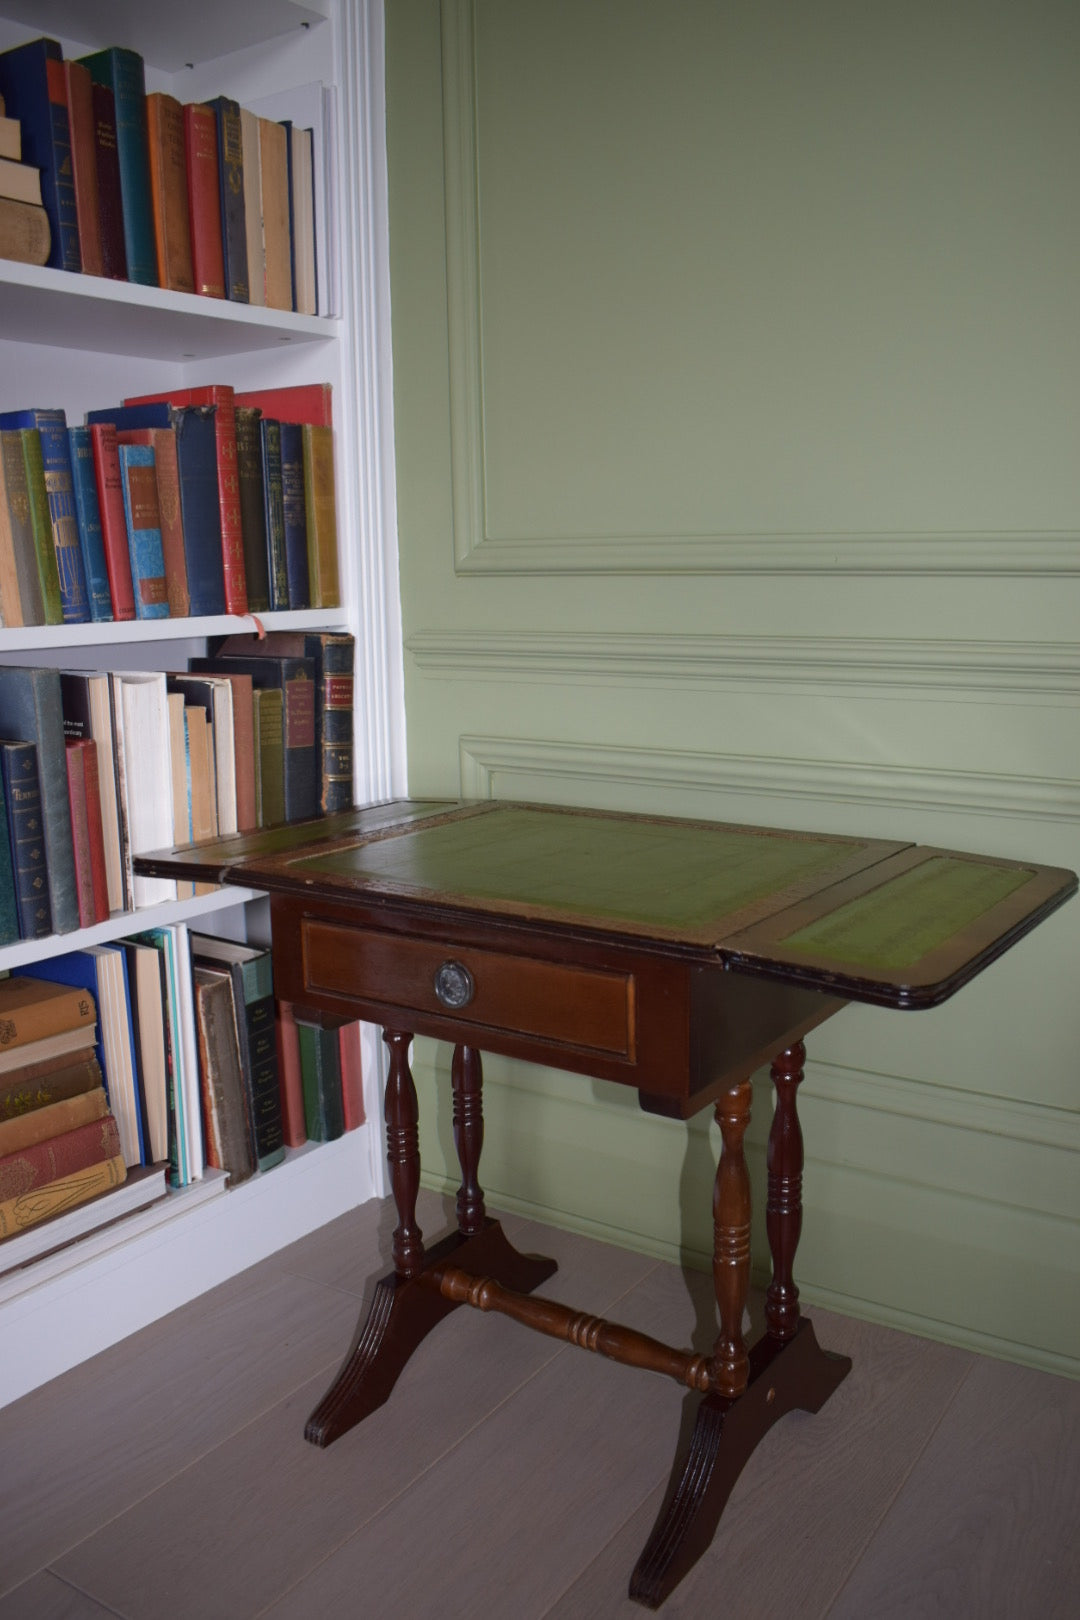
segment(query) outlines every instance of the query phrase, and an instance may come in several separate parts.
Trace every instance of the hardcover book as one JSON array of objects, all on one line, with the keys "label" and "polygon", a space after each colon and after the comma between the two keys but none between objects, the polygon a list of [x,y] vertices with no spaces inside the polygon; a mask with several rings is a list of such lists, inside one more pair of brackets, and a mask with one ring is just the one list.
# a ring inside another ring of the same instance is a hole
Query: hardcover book
[{"label": "hardcover book", "polygon": [[296,1015],[293,1009],[298,1036],[307,1138],[313,1141],[326,1141],[335,1139],[344,1133],[344,1118],[341,1083],[338,1025]]},{"label": "hardcover book", "polygon": [[73,169],[66,80],[61,46],[55,39],[39,38],[0,53],[0,94],[4,99],[8,116],[18,119],[21,130],[22,160],[41,171],[43,205],[48,221],[51,243],[47,262],[51,267],[78,272],[82,268]]},{"label": "hardcover book", "polygon": [[265,265],[265,303],[267,307],[290,311],[294,308],[291,263],[291,243],[289,221],[288,138],[284,126],[270,119],[259,118],[260,153],[260,174]]},{"label": "hardcover book", "polygon": [[172,426],[117,430],[118,445],[137,445],[150,448],[153,453],[169,617],[186,617],[190,611],[190,594],[188,585],[176,427]]},{"label": "hardcover book", "polygon": [[256,766],[256,804],[257,826],[271,826],[285,822],[284,773],[283,695],[280,689],[256,689],[253,693],[253,749]]},{"label": "hardcover book", "polygon": [[89,602],[90,615],[92,622],[107,622],[113,619],[111,592],[104,545],[93,448],[89,429],[84,426],[70,426],[68,430],[75,507]]},{"label": "hardcover book", "polygon": [[[51,1058],[28,1060],[19,1067],[0,1073],[0,1120],[11,1119],[101,1087],[103,1082],[100,1066],[93,1049],[93,1028],[86,1030],[86,1040],[83,1052],[61,1054]],[[24,1048],[26,1054],[35,1048]]]},{"label": "hardcover book", "polygon": [[223,96],[206,103],[215,118],[217,144],[225,293],[227,299],[246,303],[250,301],[243,175],[244,157],[239,103]]},{"label": "hardcover book", "polygon": [[257,1168],[262,1172],[283,1161],[285,1155],[274,1023],[273,975],[270,950],[192,932],[190,936],[194,963],[227,971],[232,978],[234,1006],[251,1139]]},{"label": "hardcover book", "polygon": [[101,815],[109,912],[130,910],[132,902],[130,886],[125,877],[126,830],[121,823],[121,797],[114,734],[112,683],[107,671],[61,671],[60,678],[65,739],[93,739],[96,745],[98,772],[98,792]]},{"label": "hardcover book", "polygon": [[203,1116],[207,1163],[226,1172],[231,1187],[249,1178],[257,1170],[244,1091],[233,986],[229,972],[208,968],[195,961],[192,966]]},{"label": "hardcover book", "polygon": [[287,1146],[296,1147],[302,1146],[307,1141],[298,1033],[292,1004],[279,1000],[276,1004],[276,1017],[275,1024],[282,1107],[283,1136]]},{"label": "hardcover book", "polygon": [[98,421],[90,417],[87,422],[92,451],[103,546],[113,618],[118,621],[133,620],[136,614],[118,448],[115,423],[105,420]]},{"label": "hardcover book", "polygon": [[247,593],[249,611],[255,613],[267,611],[270,606],[269,579],[262,441],[257,410],[236,408],[237,465]]},{"label": "hardcover book", "polygon": [[265,264],[261,204],[261,172],[258,116],[242,107],[240,112],[243,165],[243,196],[249,291],[249,302],[261,306],[265,304]]},{"label": "hardcover book", "polygon": [[169,614],[154,454],[153,448],[120,443],[118,452],[137,619],[167,618]]},{"label": "hardcover book", "polygon": [[94,1089],[15,1116],[0,1123],[0,1156],[18,1152],[66,1133],[92,1121],[102,1119],[108,1111],[107,1099],[103,1087],[99,1086]]},{"label": "hardcover book", "polygon": [[65,749],[63,713],[59,672],[54,669],[0,665],[0,735],[36,744],[53,930],[61,934],[79,927]]},{"label": "hardcover book", "polygon": [[190,226],[183,108],[177,99],[163,92],[151,92],[146,98],[150,191],[159,282],[162,287],[191,294],[195,291]]},{"label": "hardcover book", "polygon": [[28,742],[0,741],[0,771],[2,775],[15,902],[18,920],[18,937],[29,939],[48,937],[53,932],[36,747]]},{"label": "hardcover book", "polygon": [[92,89],[102,256],[104,276],[111,279],[127,280],[127,268],[115,102],[112,90],[107,85],[94,83]]},{"label": "hardcover book", "polygon": [[104,274],[98,180],[97,145],[92,82],[88,70],[78,62],[66,60],[64,66],[68,105],[72,168],[82,273],[100,276]]},{"label": "hardcover book", "polygon": [[313,607],[339,607],[341,602],[338,562],[333,429],[303,424],[302,431],[307,527],[310,602]]},{"label": "hardcover book", "polygon": [[98,776],[97,749],[92,738],[77,739],[67,738],[66,749],[76,882],[81,926],[85,928],[109,919],[109,908]]},{"label": "hardcover book", "polygon": [[313,660],[301,657],[259,658],[194,658],[189,661],[192,672],[207,674],[249,674],[256,688],[276,688],[281,690],[283,702],[283,767],[285,820],[290,821],[304,820],[318,814],[318,764],[315,745],[315,693]]},{"label": "hardcover book", "polygon": [[144,59],[135,51],[119,47],[111,47],[80,58],[94,82],[110,88],[114,98],[124,235],[128,280],[148,286],[159,286],[153,229],[147,139]]},{"label": "hardcover book", "polygon": [[308,541],[302,428],[300,424],[282,421],[280,427],[284,537],[289,609],[302,610],[310,607],[310,578],[308,562]]},{"label": "hardcover book", "polygon": [[102,1162],[92,1164],[0,1202],[0,1238],[12,1238],[45,1221],[60,1216],[120,1186],[126,1178],[125,1162],[119,1153]]},{"label": "hardcover book", "polygon": [[14,853],[9,835],[10,821],[5,801],[6,797],[0,778],[0,943],[7,944],[19,939],[20,933],[16,886],[13,865]]},{"label": "hardcover book", "polygon": [[281,430],[279,421],[262,417],[259,426],[262,451],[263,485],[271,610],[286,610],[290,607],[281,456]]},{"label": "hardcover book", "polygon": [[0,605],[4,624],[11,627],[42,624],[44,620],[44,609],[31,514],[22,435],[15,431],[0,431]]},{"label": "hardcover book", "polygon": [[[129,856],[173,845],[173,801],[166,676],[158,671],[112,671],[114,725],[128,837]],[[136,908],[176,899],[175,880],[133,875],[132,890]]]},{"label": "hardcover book", "polygon": [[107,1112],[102,1118],[91,1121],[69,1132],[0,1158],[0,1234],[6,1235],[10,1227],[10,1216],[5,1220],[4,1213],[21,1200],[25,1201],[40,1189],[86,1168],[111,1161],[120,1153],[117,1121]]},{"label": "hardcover book", "polygon": [[[28,492],[47,622],[84,623],[90,618],[85,572],[81,554],[66,423],[63,410],[34,410],[0,413],[0,430],[22,431]],[[58,601],[61,618],[54,618]]]},{"label": "hardcover book", "polygon": [[212,110],[200,104],[188,103],[183,112],[191,247],[195,291],[200,295],[225,298],[224,253],[221,230],[221,201],[216,122]]},{"label": "hardcover book", "polygon": [[30,969],[19,968],[8,978],[0,981],[0,1049],[8,1054],[20,1048],[18,1062],[31,1061],[26,1051],[47,1036],[79,1030],[93,1030],[98,1018],[95,997],[83,986],[57,982],[43,972],[31,973]]},{"label": "hardcover book", "polygon": [[49,257],[51,238],[48,218],[44,208],[0,197],[0,258],[44,267]]}]

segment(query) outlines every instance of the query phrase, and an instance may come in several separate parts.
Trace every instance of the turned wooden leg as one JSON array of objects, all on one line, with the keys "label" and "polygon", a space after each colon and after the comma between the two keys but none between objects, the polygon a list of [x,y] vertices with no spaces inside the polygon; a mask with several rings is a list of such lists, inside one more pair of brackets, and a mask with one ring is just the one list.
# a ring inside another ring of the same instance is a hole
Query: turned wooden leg
[{"label": "turned wooden leg", "polygon": [[412,1038],[410,1033],[386,1030],[383,1037],[390,1051],[390,1068],[385,1097],[385,1120],[392,1189],[399,1221],[392,1238],[392,1255],[397,1275],[406,1279],[416,1277],[424,1267],[423,1234],[416,1221],[416,1204],[419,1190],[420,1170],[417,1097],[408,1059],[408,1051]]},{"label": "turned wooden leg", "polygon": [[714,1192],[714,1282],[721,1329],[713,1350],[714,1390],[723,1397],[734,1398],[746,1388],[749,1369],[748,1353],[741,1327],[749,1290],[750,1261],[751,1197],[750,1179],[743,1152],[743,1138],[750,1119],[752,1087],[747,1079],[736,1086],[717,1102],[715,1111],[722,1137],[722,1148]]},{"label": "turned wooden leg", "polygon": [[803,1140],[797,1112],[796,1093],[804,1073],[805,1047],[800,1041],[776,1057],[770,1069],[776,1093],[775,1109],[767,1149],[767,1186],[766,1227],[772,1260],[772,1279],[766,1295],[766,1324],[769,1335],[784,1342],[796,1335],[799,1319],[799,1293],[793,1279],[793,1265],[802,1225]]},{"label": "turned wooden leg", "polygon": [[458,1046],[454,1052],[452,1063],[453,1116],[453,1134],[463,1178],[457,1196],[458,1230],[467,1237],[482,1231],[485,1221],[485,1207],[483,1193],[478,1181],[478,1168],[483,1143],[484,1129],[482,1105],[482,1065],[480,1052],[473,1048]]}]

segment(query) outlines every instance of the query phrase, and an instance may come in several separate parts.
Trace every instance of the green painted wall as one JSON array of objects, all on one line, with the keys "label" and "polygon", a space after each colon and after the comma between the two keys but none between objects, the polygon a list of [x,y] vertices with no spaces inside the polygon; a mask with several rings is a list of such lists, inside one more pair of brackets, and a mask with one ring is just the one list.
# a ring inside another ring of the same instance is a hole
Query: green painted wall
[{"label": "green painted wall", "polygon": [[[1080,10],[1069,0],[1020,6],[956,0],[744,5],[713,0],[392,0],[387,9],[387,81],[398,500],[411,791],[579,802],[903,839],[1080,867],[1080,310],[1075,281],[1080,257]],[[943,1009],[920,1015],[851,1008],[815,1035],[803,1096],[807,1212],[797,1271],[804,1296],[1044,1365],[1080,1372],[1080,904],[1072,904]],[[491,1198],[655,1252],[706,1260],[717,1133],[702,1117],[685,1126],[640,1117],[633,1092],[489,1060],[482,1179]],[[437,1185],[455,1183],[446,1048],[417,1049],[425,1173]],[[770,1097],[758,1076],[751,1149],[760,1193]]]}]

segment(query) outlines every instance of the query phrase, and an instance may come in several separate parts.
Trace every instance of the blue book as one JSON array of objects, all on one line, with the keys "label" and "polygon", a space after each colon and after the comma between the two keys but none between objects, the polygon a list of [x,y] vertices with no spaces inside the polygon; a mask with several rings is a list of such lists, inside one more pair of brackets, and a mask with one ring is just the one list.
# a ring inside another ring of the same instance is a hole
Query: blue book
[{"label": "blue book", "polygon": [[51,242],[48,266],[78,272],[82,269],[72,165],[71,140],[62,49],[56,39],[38,38],[0,53],[0,94],[4,99],[7,116],[17,119],[21,125],[22,161],[41,170],[42,201],[49,221]]},{"label": "blue book", "polygon": [[87,414],[87,423],[114,422],[118,431],[158,427],[175,428],[186,568],[191,616],[214,616],[226,613],[222,550],[214,406],[172,406],[163,401],[142,405],[94,410]]},{"label": "blue book", "polygon": [[286,159],[288,210],[290,253],[290,270],[292,295],[291,308],[295,311],[297,307],[296,290],[296,243],[294,213],[294,194],[292,120],[279,120],[286,133],[285,149]]},{"label": "blue book", "polygon": [[36,744],[53,930],[60,934],[80,927],[75,873],[60,675],[57,669],[0,664],[0,736]]},{"label": "blue book", "polygon": [[310,607],[307,530],[302,428],[299,424],[282,421],[280,425],[281,441],[281,460],[286,564],[288,584],[288,608],[295,610]]},{"label": "blue book", "polygon": [[160,522],[154,451],[148,446],[121,444],[118,449],[124,508],[137,619],[169,618],[169,610]]},{"label": "blue book", "polygon": [[119,1129],[125,1162],[129,1166],[148,1163],[142,1108],[139,1098],[130,995],[125,952],[115,945],[102,945],[74,951],[12,969],[13,976],[27,976],[86,989],[93,996],[98,1013],[95,1054],[101,1067],[106,1094]]},{"label": "blue book", "polygon": [[225,285],[226,299],[249,303],[250,293],[243,183],[243,154],[239,103],[222,96],[205,104],[214,111],[216,125]]},{"label": "blue book", "polygon": [[[0,740],[0,768],[6,812],[10,867],[3,866],[4,856],[0,848],[0,891],[6,892],[8,881],[12,884],[17,918],[17,937],[32,939],[47,937],[53,933],[36,748],[31,742]],[[6,941],[6,911],[0,911],[0,940]]]},{"label": "blue book", "polygon": [[[13,840],[9,838],[11,825],[6,805],[7,793],[0,778],[0,944],[9,944],[21,937],[21,919],[17,886],[14,868]],[[0,743],[0,756],[4,745]]]},{"label": "blue book", "polygon": [[94,83],[106,86],[114,95],[121,188],[121,204],[128,280],[145,285],[159,286],[159,279],[151,200],[144,65],[143,58],[133,50],[111,47],[79,59],[88,70]]},{"label": "blue book", "polygon": [[59,579],[62,622],[68,624],[89,622],[91,615],[76,512],[71,457],[64,409],[35,409],[0,413],[0,429],[36,429],[40,435],[46,492]]},{"label": "blue book", "polygon": [[88,427],[72,426],[68,430],[74,498],[89,600],[90,615],[93,622],[110,622],[113,616],[103,539],[92,445]]}]

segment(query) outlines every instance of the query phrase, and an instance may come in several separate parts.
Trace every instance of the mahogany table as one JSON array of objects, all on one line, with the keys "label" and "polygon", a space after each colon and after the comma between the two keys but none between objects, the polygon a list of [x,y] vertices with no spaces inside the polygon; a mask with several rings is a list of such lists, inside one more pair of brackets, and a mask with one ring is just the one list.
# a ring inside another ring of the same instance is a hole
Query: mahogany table
[{"label": "mahogany table", "polygon": [[[396,1217],[392,1272],[381,1280],[335,1381],[307,1422],[306,1438],[325,1447],[384,1402],[415,1347],[459,1303],[501,1312],[537,1330],[628,1364],[669,1375],[700,1395],[694,1431],[631,1579],[630,1596],[656,1608],[706,1548],[741,1469],[768,1428],[794,1407],[816,1412],[850,1369],[850,1360],[822,1349],[800,1307],[792,1270],[801,1227],[803,1150],[796,1103],[808,1032],[853,1000],[913,1009],[938,1005],[1072,895],[1078,879],[1069,871],[890,842],[520,804],[399,801],[138,858],[137,869],[149,874],[230,882],[270,892],[276,994],[299,1005],[381,1024],[390,1056],[384,1112]],[[483,1132],[481,1050],[633,1086],[645,1110],[682,1118],[712,1104],[723,1140],[714,1192],[714,1272],[719,1329],[711,1355],[697,1355],[532,1294],[556,1270],[555,1261],[518,1253],[486,1211],[478,1176]],[[427,1250],[415,1217],[420,1175],[417,1098],[407,1056],[414,1033],[452,1042],[453,1131],[462,1171],[455,1232]],[[741,1332],[750,1274],[751,1189],[743,1152],[754,1069],[770,1062],[776,1099],[768,1146],[765,1222],[772,1262],[764,1335],[749,1348]]]}]

